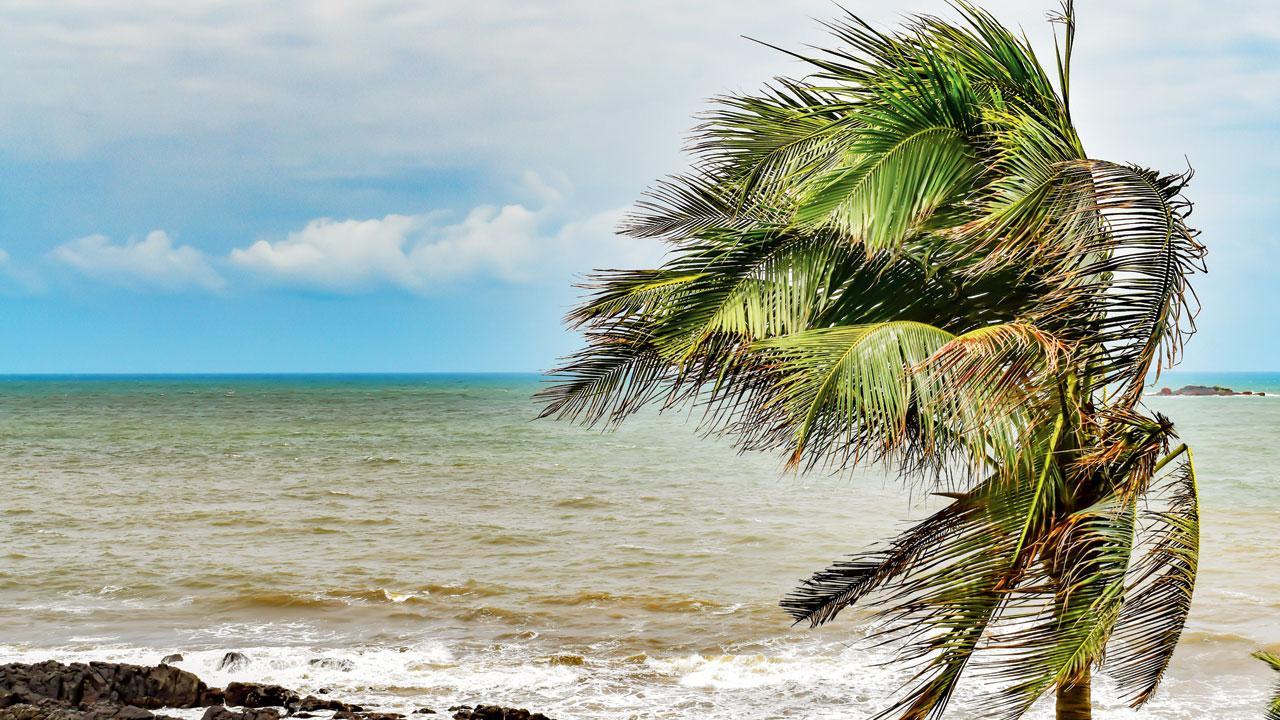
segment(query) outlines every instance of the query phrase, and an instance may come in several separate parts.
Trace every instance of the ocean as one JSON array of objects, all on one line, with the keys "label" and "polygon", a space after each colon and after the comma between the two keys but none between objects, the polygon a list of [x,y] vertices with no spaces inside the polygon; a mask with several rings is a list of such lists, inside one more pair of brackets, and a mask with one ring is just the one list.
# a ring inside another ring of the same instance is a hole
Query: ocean
[{"label": "ocean", "polygon": [[[839,476],[786,474],[776,456],[737,453],[725,440],[701,437],[687,413],[645,413],[614,433],[535,419],[537,375],[433,375],[429,376],[271,376],[11,377],[0,385],[0,662],[100,659],[154,664],[167,653],[183,653],[179,666],[216,685],[235,679],[273,682],[396,710],[486,701],[534,709],[564,720],[647,718],[854,718],[871,716],[907,677],[866,639],[868,616],[851,611],[818,631],[791,625],[776,603],[801,577],[895,532],[936,505],[927,495],[874,468]],[[1204,547],[1194,610],[1169,676],[1154,702],[1138,713],[1123,708],[1100,679],[1098,718],[1260,718],[1274,673],[1248,656],[1256,648],[1280,649],[1280,481],[1280,396],[1216,398],[1148,397],[1147,406],[1170,416],[1196,453],[1204,505]],[[1280,374],[1169,374],[1156,385],[1215,384],[1280,394]],[[216,669],[227,651],[242,651],[251,661],[235,673]],[[967,718],[963,694],[948,717]],[[1052,717],[1043,704],[1031,717]]]}]

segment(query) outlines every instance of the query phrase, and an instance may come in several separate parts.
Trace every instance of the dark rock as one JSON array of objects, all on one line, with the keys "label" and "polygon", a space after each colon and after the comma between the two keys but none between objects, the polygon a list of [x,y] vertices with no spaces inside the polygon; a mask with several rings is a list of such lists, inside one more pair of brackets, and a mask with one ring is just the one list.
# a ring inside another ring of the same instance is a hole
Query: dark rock
[{"label": "dark rock", "polygon": [[221,706],[208,707],[201,720],[279,720],[280,716],[279,712],[272,708],[253,708],[242,711],[234,711]]},{"label": "dark rock", "polygon": [[250,661],[247,656],[239,652],[232,651],[225,654],[219,663],[217,670],[237,671],[247,667]]},{"label": "dark rock", "polygon": [[129,705],[145,708],[177,707],[182,708],[199,707],[209,688],[194,674],[166,665],[151,667],[104,662],[62,664],[54,660],[40,663],[0,665],[0,695],[6,705],[22,703],[35,705],[46,699],[73,706],[88,706],[103,702],[119,706]]},{"label": "dark rock", "polygon": [[1168,387],[1162,387],[1158,394],[1161,396],[1169,396],[1173,395],[1173,391]]},{"label": "dark rock", "polygon": [[156,717],[153,713],[145,709],[130,705],[120,706],[111,706],[107,705],[102,709],[110,714],[105,716],[118,720],[146,720]]},{"label": "dark rock", "polygon": [[309,695],[300,699],[296,699],[287,705],[289,712],[294,715],[303,712],[326,711],[337,711],[358,712],[363,711],[363,707],[333,699],[324,699]]},{"label": "dark rock", "polygon": [[224,691],[220,688],[208,688],[201,696],[198,706],[205,707],[215,705],[224,705]]},{"label": "dark rock", "polygon": [[180,662],[184,661],[184,656],[179,653],[167,655],[161,659],[159,664],[164,665]]},{"label": "dark rock", "polygon": [[427,707],[423,707],[415,710],[412,714],[436,714],[436,711],[434,709]]},{"label": "dark rock", "polygon": [[96,703],[81,707],[72,706],[53,700],[46,699],[36,704],[19,703],[0,709],[0,719],[5,720],[177,720],[168,716],[156,715],[145,709],[130,705],[119,705],[108,703]]},{"label": "dark rock", "polygon": [[332,716],[333,720],[356,720],[356,715],[351,710],[339,710]]},{"label": "dark rock", "polygon": [[309,661],[309,665],[316,667],[327,669],[333,669],[348,672],[352,671],[355,667],[354,662],[348,659],[322,658],[316,658]]},{"label": "dark rock", "polygon": [[252,708],[275,707],[284,707],[297,703],[299,699],[298,695],[289,689],[277,685],[254,683],[232,682],[223,690],[224,701],[226,705]]},{"label": "dark rock", "polygon": [[469,709],[462,705],[453,716],[454,720],[552,720],[541,713],[533,713],[524,709],[506,708],[494,705],[479,705]]}]

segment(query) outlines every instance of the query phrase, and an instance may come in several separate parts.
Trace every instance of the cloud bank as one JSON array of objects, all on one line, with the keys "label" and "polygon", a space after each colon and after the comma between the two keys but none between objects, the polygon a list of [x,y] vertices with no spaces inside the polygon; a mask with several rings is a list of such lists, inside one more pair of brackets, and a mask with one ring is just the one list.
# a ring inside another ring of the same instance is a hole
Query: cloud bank
[{"label": "cloud bank", "polygon": [[389,286],[415,292],[425,292],[461,281],[484,278],[513,283],[566,283],[573,275],[604,266],[632,267],[657,263],[661,251],[657,243],[618,237],[613,232],[621,210],[598,212],[583,219],[557,222],[554,208],[531,209],[521,204],[475,207],[457,222],[445,222],[442,212],[358,220],[316,219],[277,242],[261,239],[247,247],[233,250],[228,258],[233,265],[271,283],[347,293],[367,291]]},{"label": "cloud bank", "polygon": [[[565,206],[572,188],[551,182],[534,173],[524,173],[523,194],[533,199],[533,204],[479,205],[459,215],[444,210],[366,218],[317,218],[281,237],[262,237],[222,255],[212,255],[189,245],[176,245],[163,229],[117,244],[101,233],[79,238],[57,247],[48,256],[59,264],[100,281],[137,290],[172,292],[195,290],[221,292],[249,277],[262,284],[345,294],[372,292],[389,288],[416,293],[426,293],[471,280],[564,286],[575,276],[599,267],[648,267],[660,261],[661,243],[616,236],[615,228],[623,210],[613,209],[577,216]],[[0,268],[9,264],[9,256],[0,249]]]}]

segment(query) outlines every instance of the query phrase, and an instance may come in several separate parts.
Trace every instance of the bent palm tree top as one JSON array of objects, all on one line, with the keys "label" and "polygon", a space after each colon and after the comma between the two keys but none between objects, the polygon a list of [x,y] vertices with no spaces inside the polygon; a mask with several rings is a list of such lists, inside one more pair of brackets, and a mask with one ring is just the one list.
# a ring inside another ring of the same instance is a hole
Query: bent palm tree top
[{"label": "bent palm tree top", "polygon": [[600,271],[588,286],[592,295],[568,317],[588,342],[557,373],[542,415],[616,424],[646,404],[705,406],[707,429],[732,434],[744,449],[781,450],[795,467],[845,467],[864,460],[888,462],[953,499],[950,505],[892,541],[816,574],[782,603],[796,620],[819,625],[858,601],[872,604],[918,674],[889,712],[907,718],[937,717],[963,674],[982,674],[1002,689],[986,704],[993,716],[1015,716],[1056,687],[1061,717],[1087,717],[1090,672],[1104,661],[1136,706],[1151,697],[1179,637],[1194,585],[1199,529],[1194,464],[1166,417],[1144,415],[1139,402],[1148,374],[1175,361],[1195,313],[1188,278],[1202,267],[1204,250],[1186,221],[1191,207],[1181,194],[1191,173],[1172,175],[1088,156],[1072,122],[1068,95],[1075,22],[1069,2],[1054,20],[1066,28],[1052,73],[1039,63],[1028,42],[973,5],[958,1],[959,24],[920,16],[899,33],[881,33],[852,16],[827,25],[841,47],[801,57],[814,71],[805,79],[779,79],[758,94],[721,98],[695,131],[692,170],[659,183],[624,224],[628,234],[668,242],[669,256],[658,269]]}]

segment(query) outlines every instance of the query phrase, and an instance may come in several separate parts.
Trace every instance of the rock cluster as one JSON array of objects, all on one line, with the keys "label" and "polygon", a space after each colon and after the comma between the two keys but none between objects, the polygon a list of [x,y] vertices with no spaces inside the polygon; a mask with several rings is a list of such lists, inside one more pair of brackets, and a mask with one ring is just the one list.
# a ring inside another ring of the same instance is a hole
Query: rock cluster
[{"label": "rock cluster", "polygon": [[[294,718],[312,718],[316,712],[332,713],[332,720],[405,720],[404,714],[368,711],[361,706],[332,699],[300,694],[282,686],[257,683],[232,682],[224,689],[210,688],[194,674],[164,663],[180,661],[180,656],[168,656],[156,667],[100,662],[63,664],[53,661],[31,664],[0,664],[0,720],[177,720],[150,711],[163,708],[207,708],[201,720],[280,720],[283,713]],[[450,707],[454,720],[551,720],[542,714],[491,705]],[[244,666],[249,660],[240,653],[228,653],[223,660],[222,667]],[[436,714],[431,708],[421,708],[413,714]],[[337,664],[325,666],[347,669]]]},{"label": "rock cluster", "polygon": [[507,708],[493,705],[478,705],[473,707],[461,706],[449,709],[455,711],[453,715],[454,720],[552,720],[541,713],[532,713],[528,710]]},{"label": "rock cluster", "polygon": [[20,704],[37,705],[46,700],[73,707],[88,707],[102,704],[150,709],[163,708],[193,708],[222,703],[222,691],[209,687],[193,674],[168,665],[149,667],[135,665],[99,662],[63,664],[51,661],[41,663],[0,665],[0,708]]},{"label": "rock cluster", "polygon": [[1162,396],[1250,396],[1254,395],[1265,396],[1266,392],[1242,391],[1236,391],[1230,388],[1219,386],[1187,385],[1175,390],[1165,386],[1157,393]]}]

